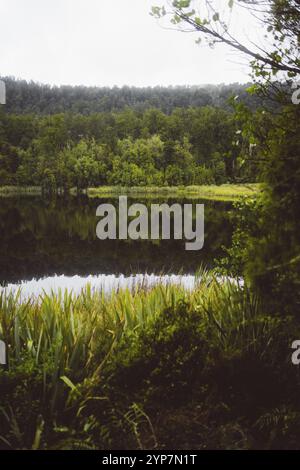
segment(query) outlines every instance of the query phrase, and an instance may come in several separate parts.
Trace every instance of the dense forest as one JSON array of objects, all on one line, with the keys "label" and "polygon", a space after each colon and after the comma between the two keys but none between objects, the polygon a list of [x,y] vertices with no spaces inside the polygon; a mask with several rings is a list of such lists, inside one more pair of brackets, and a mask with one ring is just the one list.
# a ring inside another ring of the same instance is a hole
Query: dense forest
[{"label": "dense forest", "polygon": [[144,87],[144,88],[124,86],[120,88],[118,87],[52,86],[9,77],[0,77],[6,83],[7,97],[6,112],[17,114],[34,113],[48,115],[69,112],[87,115],[97,113],[123,110],[127,107],[139,111],[144,111],[150,108],[157,108],[165,113],[170,114],[174,108],[181,108],[211,106],[230,109],[228,101],[232,96],[239,96],[249,107],[254,108],[258,106],[260,102],[259,98],[248,94],[247,90],[251,84],[214,85],[194,86]]},{"label": "dense forest", "polygon": [[[0,185],[42,185],[46,191],[54,191],[58,188],[67,189],[71,187],[84,188],[89,186],[110,185],[134,186],[153,185],[159,186],[167,185],[218,184],[229,182],[255,182],[258,172],[249,158],[249,141],[242,136],[240,125],[233,112],[229,96],[233,97],[241,91],[245,95],[245,86],[238,86],[197,88],[111,89],[76,88],[69,87],[53,88],[20,81],[7,80],[7,105],[0,110]],[[165,112],[158,108],[148,108],[158,102],[165,108]],[[103,99],[107,101],[107,106],[102,106]],[[109,110],[99,112],[103,107]],[[61,108],[66,111],[57,113]],[[146,108],[142,111],[137,107]]]}]

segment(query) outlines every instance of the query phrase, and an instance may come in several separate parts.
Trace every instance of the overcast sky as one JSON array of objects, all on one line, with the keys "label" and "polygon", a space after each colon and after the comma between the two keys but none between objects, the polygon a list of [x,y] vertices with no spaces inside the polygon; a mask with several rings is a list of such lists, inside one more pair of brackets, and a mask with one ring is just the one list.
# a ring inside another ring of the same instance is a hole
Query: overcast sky
[{"label": "overcast sky", "polygon": [[[112,86],[132,85],[142,86],[245,82],[249,80],[247,64],[243,59],[223,46],[218,46],[215,50],[194,44],[197,36],[164,29],[149,13],[152,4],[160,4],[162,0],[0,0],[0,76],[8,75],[44,83],[57,84]],[[238,31],[251,36],[260,34],[258,28],[250,23],[248,18],[240,11],[235,20]]]}]

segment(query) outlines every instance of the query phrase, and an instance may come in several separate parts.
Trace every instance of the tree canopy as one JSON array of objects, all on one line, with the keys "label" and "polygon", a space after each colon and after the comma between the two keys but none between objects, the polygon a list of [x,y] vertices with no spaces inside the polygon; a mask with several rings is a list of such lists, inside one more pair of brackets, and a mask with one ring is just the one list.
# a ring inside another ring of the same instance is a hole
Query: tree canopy
[{"label": "tree canopy", "polygon": [[[300,107],[292,101],[292,78],[296,83],[300,74],[300,6],[298,0],[229,0],[224,7],[224,2],[203,0],[173,0],[152,8],[152,14],[157,18],[167,18],[175,27],[184,31],[194,31],[207,40],[211,46],[221,43],[225,44],[249,59],[252,66],[252,75],[257,84],[251,91],[263,94],[272,94],[272,98],[283,104],[280,110],[257,110],[253,112],[238,103],[236,107],[241,123],[242,133],[255,148],[254,163],[258,166],[265,185],[265,190],[260,211],[256,206],[256,221],[248,228],[237,233],[235,241],[240,252],[244,245],[244,274],[250,277],[253,285],[259,291],[267,309],[280,314],[284,312],[295,314],[299,307],[300,259],[299,218],[300,184]],[[254,15],[260,27],[265,31],[264,43],[261,47],[255,44],[255,40],[242,42],[231,30],[230,17],[236,9],[245,8],[249,15]]]}]

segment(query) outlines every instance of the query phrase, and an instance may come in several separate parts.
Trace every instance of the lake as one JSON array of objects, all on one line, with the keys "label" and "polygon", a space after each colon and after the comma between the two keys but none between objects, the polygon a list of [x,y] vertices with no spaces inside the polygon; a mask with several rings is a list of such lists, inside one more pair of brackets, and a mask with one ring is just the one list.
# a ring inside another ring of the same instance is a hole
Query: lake
[{"label": "lake", "polygon": [[205,203],[205,240],[203,249],[198,251],[185,251],[185,240],[99,240],[96,236],[96,226],[99,220],[96,216],[96,208],[103,203],[111,203],[118,207],[118,198],[95,198],[91,199],[83,195],[78,197],[47,199],[31,196],[2,198],[0,209],[0,285],[14,289],[21,285],[24,292],[37,295],[44,290],[48,291],[67,288],[78,292],[88,282],[95,288],[102,288],[107,291],[116,288],[143,284],[152,285],[157,282],[181,282],[187,287],[193,287],[194,275],[200,266],[213,267],[215,258],[222,256],[222,246],[230,246],[232,230],[232,204],[228,202],[205,201],[192,199],[156,199],[142,198],[132,200],[128,197],[128,204],[139,202],[148,206],[152,203]]}]

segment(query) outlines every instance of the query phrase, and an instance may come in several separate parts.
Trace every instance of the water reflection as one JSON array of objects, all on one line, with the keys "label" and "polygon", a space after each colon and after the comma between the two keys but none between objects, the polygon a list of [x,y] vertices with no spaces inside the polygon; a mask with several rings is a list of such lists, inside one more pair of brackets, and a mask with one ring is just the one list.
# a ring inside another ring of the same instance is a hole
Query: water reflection
[{"label": "water reflection", "polygon": [[[210,267],[222,253],[222,245],[229,246],[232,232],[231,212],[232,208],[230,203],[211,202],[213,201],[161,199],[154,201],[159,203],[166,202],[170,204],[174,203],[205,202],[205,241],[203,250],[191,252],[185,251],[185,240],[110,240],[100,241],[96,236],[96,226],[99,219],[96,216],[96,208],[103,202],[118,202],[113,199],[89,199],[85,197],[65,199],[59,197],[54,201],[48,201],[35,197],[28,198],[13,198],[1,199],[0,212],[0,280],[2,285],[28,280],[63,275],[67,277],[106,274],[117,276],[121,274],[127,276],[138,273],[175,273],[192,274],[196,272],[201,264]],[[140,203],[149,204],[154,200],[140,199]]]},{"label": "water reflection", "polygon": [[165,285],[172,284],[180,285],[186,289],[190,290],[194,288],[197,281],[195,275],[178,275],[172,274],[168,275],[138,274],[129,276],[119,275],[103,275],[83,277],[76,275],[71,277],[63,275],[59,276],[53,276],[37,280],[25,281],[15,284],[9,284],[5,287],[0,288],[0,292],[13,293],[20,290],[20,299],[26,300],[28,298],[33,296],[36,297],[44,293],[48,294],[57,293],[61,290],[63,292],[66,290],[71,291],[75,294],[78,294],[89,285],[93,291],[98,290],[108,293],[112,291],[127,288],[131,290],[141,287],[144,288],[150,288],[157,284],[161,284]]}]

